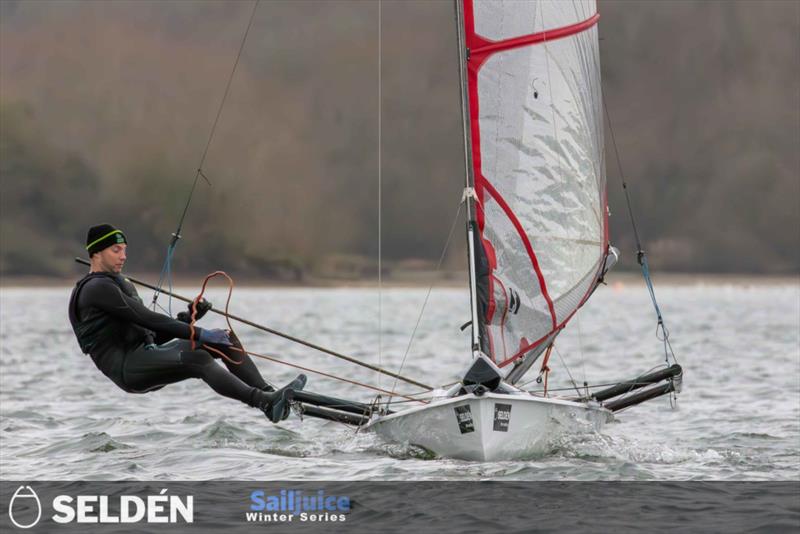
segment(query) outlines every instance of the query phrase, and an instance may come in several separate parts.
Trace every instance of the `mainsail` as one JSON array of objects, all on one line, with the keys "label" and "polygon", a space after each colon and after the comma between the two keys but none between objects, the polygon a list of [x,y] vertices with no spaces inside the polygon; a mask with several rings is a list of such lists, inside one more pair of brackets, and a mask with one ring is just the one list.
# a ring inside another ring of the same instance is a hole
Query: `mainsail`
[{"label": "mainsail", "polygon": [[463,13],[463,31],[466,61],[468,121],[477,233],[474,238],[478,326],[481,349],[502,368],[516,362],[508,381],[515,382],[578,310],[598,284],[608,250],[607,201],[605,187],[602,110],[596,4],[594,0],[460,0]]}]

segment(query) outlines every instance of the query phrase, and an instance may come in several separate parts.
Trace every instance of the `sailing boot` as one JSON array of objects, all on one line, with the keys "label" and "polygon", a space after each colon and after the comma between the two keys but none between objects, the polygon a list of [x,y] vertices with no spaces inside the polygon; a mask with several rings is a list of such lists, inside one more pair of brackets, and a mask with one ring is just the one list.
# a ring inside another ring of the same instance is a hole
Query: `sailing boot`
[{"label": "sailing boot", "polygon": [[280,389],[276,390],[270,385],[262,389],[264,402],[260,407],[270,421],[276,423],[286,419],[290,413],[293,396],[294,391],[303,389],[307,381],[307,377],[303,374],[299,374],[296,378]]}]

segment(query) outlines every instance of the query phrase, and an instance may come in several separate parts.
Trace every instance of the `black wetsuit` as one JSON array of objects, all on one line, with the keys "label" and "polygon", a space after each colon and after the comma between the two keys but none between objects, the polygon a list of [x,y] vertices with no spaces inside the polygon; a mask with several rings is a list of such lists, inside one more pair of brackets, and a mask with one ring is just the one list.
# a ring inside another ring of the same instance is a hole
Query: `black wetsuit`
[{"label": "black wetsuit", "polygon": [[83,352],[89,354],[98,368],[120,388],[131,393],[145,393],[188,378],[201,378],[218,393],[256,407],[263,407],[265,402],[264,389],[267,385],[249,356],[237,351],[225,352],[236,361],[245,360],[238,366],[224,360],[227,370],[216,363],[210,351],[191,349],[189,325],[146,308],[133,285],[121,276],[108,273],[91,273],[78,282],[71,296],[69,308],[70,321]]}]

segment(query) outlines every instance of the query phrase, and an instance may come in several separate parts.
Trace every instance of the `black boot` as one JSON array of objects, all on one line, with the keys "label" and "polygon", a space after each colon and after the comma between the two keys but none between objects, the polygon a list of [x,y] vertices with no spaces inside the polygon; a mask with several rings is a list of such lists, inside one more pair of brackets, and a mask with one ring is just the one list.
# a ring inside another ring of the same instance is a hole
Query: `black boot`
[{"label": "black boot", "polygon": [[275,391],[273,387],[268,385],[263,390],[264,402],[260,407],[270,421],[276,423],[286,419],[289,415],[293,398],[293,392],[297,390],[302,390],[306,383],[307,378],[304,374],[300,374],[293,380],[283,387]]}]

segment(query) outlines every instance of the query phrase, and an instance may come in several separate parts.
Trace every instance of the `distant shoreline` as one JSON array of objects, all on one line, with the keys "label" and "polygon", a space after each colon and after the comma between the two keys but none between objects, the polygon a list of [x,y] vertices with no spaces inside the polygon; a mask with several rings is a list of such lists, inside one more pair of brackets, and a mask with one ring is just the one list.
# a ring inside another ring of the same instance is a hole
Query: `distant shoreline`
[{"label": "distant shoreline", "polygon": [[[707,285],[717,286],[724,285],[742,285],[775,286],[800,285],[800,275],[778,275],[656,272],[651,274],[655,284],[668,286]],[[239,278],[233,277],[237,287],[264,288],[366,288],[379,286],[377,278],[362,278],[356,279],[309,277],[302,282],[259,279],[251,275]],[[384,276],[382,286],[386,288],[426,288],[432,286],[438,288],[466,288],[467,280],[466,272],[447,271],[438,273],[427,271],[411,271]],[[10,275],[0,277],[0,288],[58,287],[67,287],[73,285],[81,275],[77,272],[74,278]],[[626,285],[644,283],[639,272],[627,271],[608,274],[607,281],[609,285],[619,283]],[[181,275],[173,278],[173,286],[182,288],[199,287],[205,275]],[[158,273],[124,273],[137,279],[154,284],[158,279]],[[211,285],[221,287],[224,282],[220,281]]]}]

